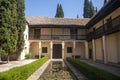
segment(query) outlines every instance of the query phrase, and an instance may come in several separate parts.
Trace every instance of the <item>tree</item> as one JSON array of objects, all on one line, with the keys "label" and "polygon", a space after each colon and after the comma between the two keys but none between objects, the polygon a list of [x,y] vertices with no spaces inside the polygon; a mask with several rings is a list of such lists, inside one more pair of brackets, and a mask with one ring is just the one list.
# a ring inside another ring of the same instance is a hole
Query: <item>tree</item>
[{"label": "tree", "polygon": [[77,18],[79,18],[79,15],[77,13]]},{"label": "tree", "polygon": [[83,17],[86,18],[91,18],[95,13],[94,7],[92,1],[90,0],[91,1],[87,0],[84,0],[84,10]]},{"label": "tree", "polygon": [[64,14],[63,9],[61,4],[57,4],[57,8],[55,17],[58,18],[63,18],[64,16]]},{"label": "tree", "polygon": [[108,2],[111,0],[104,0],[104,5]]},{"label": "tree", "polygon": [[[12,54],[16,52],[16,49],[17,49],[18,31],[17,31],[16,23],[17,23],[17,4],[16,4],[16,0],[8,0],[10,4],[8,7],[9,8],[8,11],[9,13],[7,18],[9,19],[9,22],[6,21],[6,23],[8,23],[8,26],[5,26],[5,27],[8,27],[7,29],[8,29],[8,38],[7,38],[7,42],[6,43],[5,49],[6,49],[5,51],[6,51],[7,54],[8,54],[8,62],[9,62],[9,57]],[[8,17],[9,17],[9,18]]]},{"label": "tree", "polygon": [[84,9],[83,13],[84,11],[83,16],[85,18],[89,18],[89,0],[84,0]]},{"label": "tree", "polygon": [[95,13],[94,7],[92,1],[90,1],[89,4],[89,18],[91,18]]},{"label": "tree", "polygon": [[25,23],[24,8],[24,0],[0,0],[0,54],[2,54],[4,50],[4,54],[7,54],[8,58],[8,62],[9,60],[9,56],[14,53],[16,52],[16,51],[21,49],[23,45],[22,45],[24,42],[23,34],[25,27]]},{"label": "tree", "polygon": [[97,6],[95,9],[95,13],[99,12],[98,11]]},{"label": "tree", "polygon": [[1,55],[5,55],[4,52],[5,52],[0,46],[0,62],[1,60]]},{"label": "tree", "polygon": [[24,12],[25,8],[24,4],[24,0],[16,0],[17,2],[17,22],[16,26],[17,26],[18,35],[17,48],[17,52],[21,52],[22,48],[23,50],[24,42],[24,34],[23,33],[25,29],[25,13]]},{"label": "tree", "polygon": [[104,0],[104,6],[107,2],[107,0]]},{"label": "tree", "polygon": [[12,33],[11,35],[12,30],[11,32],[11,27],[14,27],[10,25],[14,24],[10,22],[12,22],[12,18],[11,15],[12,13],[10,9],[11,9],[11,2],[8,0],[1,0],[0,3],[0,7],[1,5],[0,9],[1,13],[0,14],[0,19],[1,17],[0,22],[0,41],[1,53],[2,55],[2,50],[4,50],[7,55],[8,55],[8,54],[10,51],[10,47],[13,47],[9,45],[11,42],[11,37]]}]

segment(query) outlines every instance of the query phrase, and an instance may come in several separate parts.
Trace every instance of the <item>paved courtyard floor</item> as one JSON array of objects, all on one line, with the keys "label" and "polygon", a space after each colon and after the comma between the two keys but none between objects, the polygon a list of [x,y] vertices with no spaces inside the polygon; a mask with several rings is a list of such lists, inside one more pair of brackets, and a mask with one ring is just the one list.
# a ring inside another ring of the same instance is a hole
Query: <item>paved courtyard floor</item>
[{"label": "paved courtyard floor", "polygon": [[5,64],[0,64],[0,72],[6,71],[12,68],[25,65],[26,64],[28,64],[36,60],[37,59],[27,59],[29,60],[16,61],[10,61],[9,63]]},{"label": "paved courtyard floor", "polygon": [[96,67],[100,69],[103,69],[109,72],[110,72],[115,75],[120,76],[120,67],[118,67],[106,64],[95,62],[91,60],[80,60],[87,63],[92,66]]}]

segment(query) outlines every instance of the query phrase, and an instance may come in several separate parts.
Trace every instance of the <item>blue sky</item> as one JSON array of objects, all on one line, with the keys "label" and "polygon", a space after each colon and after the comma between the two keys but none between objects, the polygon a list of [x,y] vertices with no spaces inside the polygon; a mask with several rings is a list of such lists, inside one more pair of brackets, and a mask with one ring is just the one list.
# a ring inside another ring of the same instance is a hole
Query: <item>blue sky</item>
[{"label": "blue sky", "polygon": [[[67,18],[76,18],[76,17],[78,14],[81,19],[83,16],[83,8],[84,0],[25,0],[25,6],[26,4],[25,8],[26,7],[25,11],[25,15],[28,16],[47,16],[53,18],[55,16],[57,5],[58,3],[62,4],[62,5],[64,12],[64,17]],[[103,5],[103,1],[105,0],[92,0],[93,3],[96,8],[97,6],[99,10]]]}]

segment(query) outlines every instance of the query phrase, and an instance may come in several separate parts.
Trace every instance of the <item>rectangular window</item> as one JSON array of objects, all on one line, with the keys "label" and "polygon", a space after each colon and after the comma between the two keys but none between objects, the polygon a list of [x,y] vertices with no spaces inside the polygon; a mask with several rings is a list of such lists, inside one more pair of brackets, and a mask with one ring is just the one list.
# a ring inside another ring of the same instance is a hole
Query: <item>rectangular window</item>
[{"label": "rectangular window", "polygon": [[73,35],[77,35],[77,28],[71,28],[70,30],[70,34]]},{"label": "rectangular window", "polygon": [[77,32],[77,28],[72,28],[70,29],[71,39],[76,39]]},{"label": "rectangular window", "polygon": [[112,20],[111,16],[108,20],[107,18],[107,27],[112,27]]},{"label": "rectangular window", "polygon": [[42,47],[42,53],[47,53],[47,47]]},{"label": "rectangular window", "polygon": [[34,39],[39,39],[40,37],[40,29],[35,28],[34,31]]},{"label": "rectangular window", "polygon": [[72,53],[72,47],[67,47],[67,53]]}]

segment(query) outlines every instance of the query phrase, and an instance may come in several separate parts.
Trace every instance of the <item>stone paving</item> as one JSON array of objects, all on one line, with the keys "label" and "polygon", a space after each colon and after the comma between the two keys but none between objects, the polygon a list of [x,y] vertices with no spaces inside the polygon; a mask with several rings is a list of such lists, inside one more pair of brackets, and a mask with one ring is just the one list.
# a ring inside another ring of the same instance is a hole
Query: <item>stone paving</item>
[{"label": "stone paving", "polygon": [[[36,60],[37,59],[27,59],[29,60],[16,61],[10,61],[9,63],[5,64],[0,64],[0,72],[6,71],[12,68],[22,66],[26,64],[28,64]],[[4,61],[4,63],[5,63],[5,62]]]},{"label": "stone paving", "polygon": [[92,66],[96,67],[100,69],[103,69],[109,72],[110,72],[115,75],[120,76],[120,67],[118,67],[106,64],[95,62],[91,60],[80,60],[87,63]]}]

